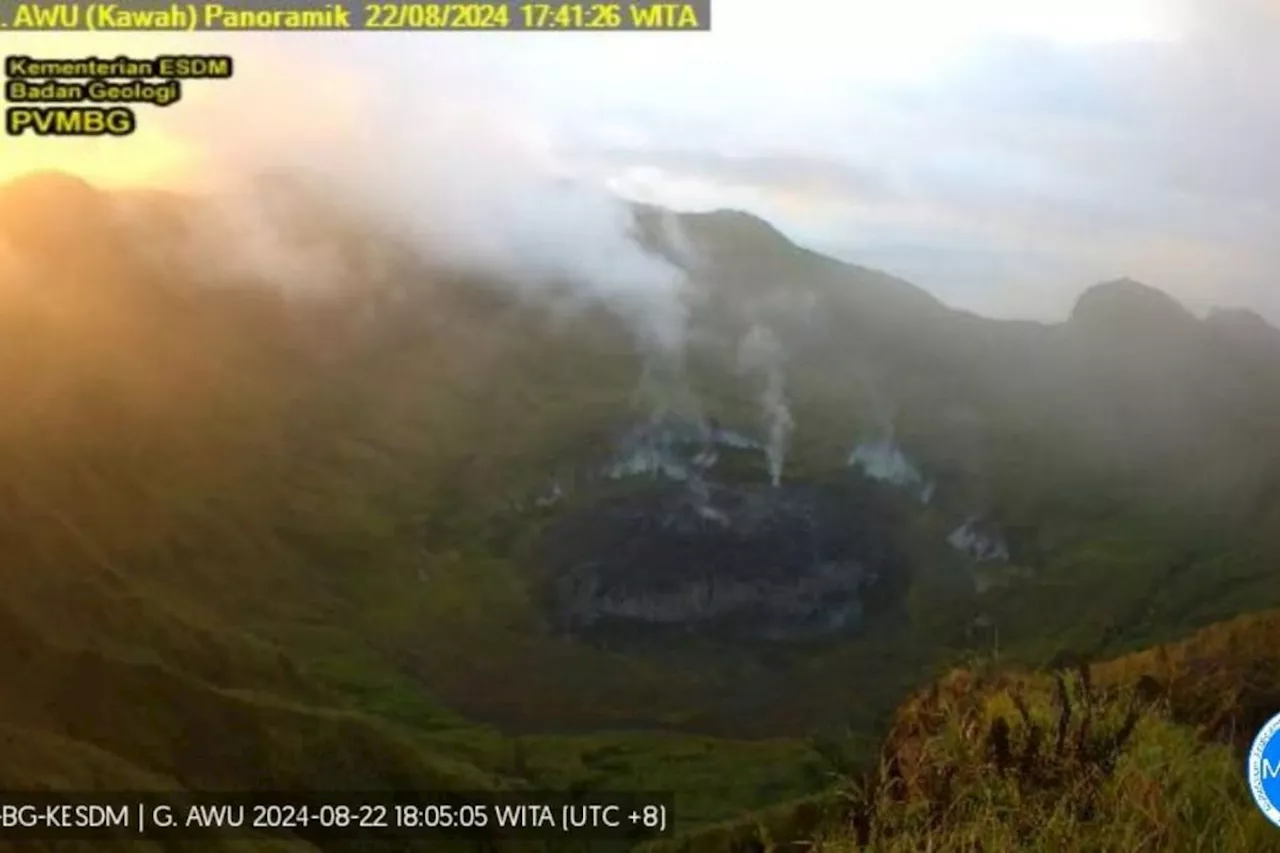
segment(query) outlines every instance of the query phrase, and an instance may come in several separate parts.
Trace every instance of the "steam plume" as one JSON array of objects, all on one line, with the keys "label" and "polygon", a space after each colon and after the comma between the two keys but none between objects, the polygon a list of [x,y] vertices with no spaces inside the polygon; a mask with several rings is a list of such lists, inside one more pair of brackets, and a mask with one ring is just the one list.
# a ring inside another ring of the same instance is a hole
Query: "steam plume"
[{"label": "steam plume", "polygon": [[341,272],[320,247],[310,246],[311,261],[288,260],[296,246],[269,247],[273,211],[263,211],[258,187],[246,187],[245,175],[278,174],[304,185],[330,209],[413,250],[427,264],[486,276],[529,299],[567,291],[582,302],[603,303],[626,318],[645,347],[670,352],[683,348],[685,328],[685,273],[680,267],[640,244],[634,209],[599,186],[578,180],[548,127],[513,108],[509,99],[488,98],[482,80],[451,79],[448,86],[431,85],[429,65],[417,81],[407,77],[390,87],[385,79],[363,81],[357,68],[347,67],[340,75],[321,59],[316,64],[291,53],[288,63],[237,57],[237,77],[223,85],[200,89],[201,99],[166,117],[166,132],[180,134],[202,150],[197,185],[225,201],[224,209],[256,233],[252,257],[262,262],[264,276],[286,286]]},{"label": "steam plume", "polygon": [[896,441],[896,409],[892,402],[882,393],[880,384],[871,370],[867,365],[862,365],[859,375],[865,399],[870,409],[871,417],[879,431],[880,437],[891,442]]},{"label": "steam plume", "polygon": [[784,352],[778,339],[768,327],[758,323],[753,325],[741,341],[738,354],[740,371],[757,373],[764,377],[759,399],[766,424],[767,436],[766,452],[771,480],[775,487],[780,484],[794,421],[788,406],[785,389]]}]

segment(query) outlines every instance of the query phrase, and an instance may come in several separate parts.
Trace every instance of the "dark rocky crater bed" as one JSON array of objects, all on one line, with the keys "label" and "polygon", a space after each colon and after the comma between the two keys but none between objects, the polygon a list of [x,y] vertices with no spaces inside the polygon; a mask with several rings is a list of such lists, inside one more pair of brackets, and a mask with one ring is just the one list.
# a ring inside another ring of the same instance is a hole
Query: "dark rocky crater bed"
[{"label": "dark rocky crater bed", "polygon": [[907,587],[907,562],[898,541],[897,507],[875,484],[855,475],[824,484],[715,483],[700,478],[684,482],[642,477],[563,507],[548,527],[542,545],[544,562],[551,570],[550,605],[560,629],[581,639],[694,632],[716,637],[769,640],[813,639],[855,631],[871,615],[892,609]]}]

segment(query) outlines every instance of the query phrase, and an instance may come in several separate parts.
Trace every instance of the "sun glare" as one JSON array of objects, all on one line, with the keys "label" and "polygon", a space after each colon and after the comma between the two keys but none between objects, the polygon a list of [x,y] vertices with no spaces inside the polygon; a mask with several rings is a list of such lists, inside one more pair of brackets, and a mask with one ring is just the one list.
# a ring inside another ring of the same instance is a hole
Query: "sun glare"
[{"label": "sun glare", "polygon": [[[826,22],[822,27],[804,26],[788,31],[759,32],[754,21],[773,20],[769,14],[746,16],[751,3],[777,8],[775,0],[721,0],[724,12],[712,37],[714,44],[729,47],[730,57],[758,65],[761,44],[773,44],[779,80],[792,71],[807,79],[839,79],[842,85],[923,84],[945,78],[956,66],[1000,39],[1024,39],[1076,47],[1127,41],[1173,41],[1181,37],[1185,22],[1179,20],[1175,0],[791,0],[786,17],[789,22]],[[265,39],[236,38],[236,58],[244,60],[235,80],[190,86],[172,112],[140,114],[138,132],[126,138],[49,138],[25,136],[9,140],[0,156],[0,182],[36,170],[54,169],[74,173],[105,187],[174,185],[205,175],[210,138],[222,153],[242,148],[289,152],[305,134],[321,136],[361,124],[347,105],[366,72],[376,77],[377,63],[358,58],[330,70],[322,88],[315,69],[277,43],[268,50],[251,51],[271,41]],[[103,52],[103,40],[94,33],[31,37],[23,51],[32,55],[88,55]],[[192,41],[169,36],[138,35],[112,40],[111,52],[148,56],[193,49]],[[314,109],[314,99],[283,94],[292,89],[301,92],[324,90],[325,109]],[[217,49],[227,50],[233,42],[220,40]],[[215,45],[205,42],[198,49],[211,51]]]},{"label": "sun glare", "polygon": [[0,183],[34,171],[55,170],[77,175],[98,186],[108,188],[169,186],[183,179],[191,170],[194,154],[184,144],[154,128],[139,127],[137,132],[126,139],[107,137],[69,137],[61,138],[26,136],[10,140],[0,161]]},{"label": "sun glare", "polygon": [[[137,132],[127,137],[43,137],[30,134],[8,139],[0,150],[0,184],[34,171],[55,170],[77,175],[103,188],[167,186],[191,169],[195,152],[173,135],[156,126],[154,113],[140,115]],[[104,55],[157,55],[167,52],[181,52],[182,41],[168,35],[117,34],[108,40],[95,33],[59,33],[24,35],[22,54],[44,57]]]}]

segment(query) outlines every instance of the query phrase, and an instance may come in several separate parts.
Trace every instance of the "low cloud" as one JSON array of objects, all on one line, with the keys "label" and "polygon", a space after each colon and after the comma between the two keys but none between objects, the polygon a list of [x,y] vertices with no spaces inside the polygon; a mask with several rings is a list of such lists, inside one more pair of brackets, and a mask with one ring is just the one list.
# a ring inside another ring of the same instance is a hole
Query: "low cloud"
[{"label": "low cloud", "polygon": [[767,0],[736,0],[718,7],[713,34],[613,34],[582,38],[483,34],[209,38],[199,48],[235,53],[240,71],[234,82],[193,84],[190,100],[144,119],[144,133],[120,146],[131,151],[178,140],[202,150],[202,174],[272,159],[319,175],[440,254],[540,281],[566,277],[593,281],[596,293],[641,315],[651,338],[670,341],[681,336],[680,272],[634,247],[627,210],[608,199],[609,189],[683,207],[744,207],[769,218],[800,242],[911,278],[951,303],[989,313],[1058,318],[1092,282],[1127,275],[1161,286],[1195,307],[1213,302],[1249,304],[1280,320],[1280,301],[1269,281],[1280,259],[1273,237],[1280,225],[1274,199],[1280,180],[1280,108],[1270,84],[1280,73],[1276,4],[1262,0],[1042,0],[1019,3],[989,0],[960,7],[934,0],[887,4],[862,0],[796,0],[782,19]]},{"label": "low cloud", "polygon": [[[142,115],[139,136],[115,143],[139,151],[161,139],[183,151],[182,167],[159,178],[162,183],[209,196],[220,216],[208,235],[215,246],[236,245],[235,257],[209,258],[216,265],[234,264],[237,272],[256,271],[288,287],[312,288],[341,264],[335,253],[311,244],[302,257],[263,187],[264,175],[305,187],[327,211],[390,236],[433,265],[488,275],[534,296],[553,289],[610,305],[628,317],[647,344],[666,350],[680,347],[683,335],[683,271],[638,244],[632,208],[600,187],[581,181],[561,160],[540,124],[478,79],[465,79],[453,67],[414,62],[409,40],[388,39],[399,61],[389,64],[363,46],[324,37],[305,49],[287,45],[278,37],[261,36],[233,51],[223,42],[206,50],[233,53],[237,67],[234,80],[190,82],[187,97],[175,107]],[[133,47],[141,55],[194,48],[151,38]],[[48,54],[67,54],[65,45]]]}]

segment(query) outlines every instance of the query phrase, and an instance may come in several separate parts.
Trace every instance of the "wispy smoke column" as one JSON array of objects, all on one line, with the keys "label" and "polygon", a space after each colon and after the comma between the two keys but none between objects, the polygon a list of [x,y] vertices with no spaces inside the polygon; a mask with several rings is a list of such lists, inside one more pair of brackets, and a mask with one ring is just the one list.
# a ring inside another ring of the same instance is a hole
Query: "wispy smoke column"
[{"label": "wispy smoke column", "polygon": [[[334,41],[326,50],[290,49],[285,59],[256,57],[233,89],[208,89],[201,109],[169,120],[180,138],[201,141],[203,182],[220,191],[245,175],[273,172],[299,183],[380,238],[390,236],[433,269],[455,269],[507,287],[519,296],[552,302],[566,313],[603,304],[628,320],[642,347],[667,353],[684,347],[687,272],[662,253],[641,245],[637,212],[582,171],[557,122],[532,104],[520,104],[483,64],[410,53],[393,57]],[[247,232],[256,237],[252,259],[276,278],[311,280],[334,264],[309,246],[302,267],[290,257],[292,245],[273,253],[274,218],[255,210]],[[662,223],[669,240],[682,241],[678,222]],[[344,51],[348,60],[335,66],[332,51]],[[422,85],[422,81],[449,79],[450,86]],[[221,132],[233,116],[237,133]]]},{"label": "wispy smoke column", "polygon": [[654,430],[678,422],[697,424],[706,430],[706,419],[700,398],[688,382],[682,350],[651,348],[644,351],[642,371],[632,397],[632,406],[647,419]]},{"label": "wispy smoke column", "polygon": [[682,420],[706,425],[700,399],[689,384],[686,367],[688,345],[690,301],[697,298],[698,292],[689,286],[691,274],[698,267],[698,257],[677,216],[670,211],[660,210],[649,224],[656,225],[656,234],[650,232],[648,241],[639,235],[644,229],[639,220],[633,219],[627,232],[634,236],[635,248],[644,253],[665,276],[653,275],[648,286],[638,289],[640,298],[627,305],[614,302],[615,307],[621,307],[637,329],[642,345],[642,370],[633,401],[655,424],[668,420]]},{"label": "wispy smoke column", "polygon": [[780,343],[770,328],[755,323],[740,343],[738,355],[739,367],[742,372],[755,372],[764,376],[764,387],[759,397],[766,423],[768,436],[766,451],[771,480],[775,487],[780,484],[790,437],[794,422],[788,406],[785,391],[784,353]]},{"label": "wispy smoke column", "polygon": [[660,212],[659,230],[667,258],[684,270],[688,271],[698,266],[700,259],[692,242],[675,214],[668,210],[664,210]]},{"label": "wispy smoke column", "polygon": [[876,424],[882,438],[892,443],[896,441],[896,421],[895,406],[880,392],[880,385],[869,368],[864,365],[860,373],[861,382],[866,400],[871,410],[871,415]]}]

